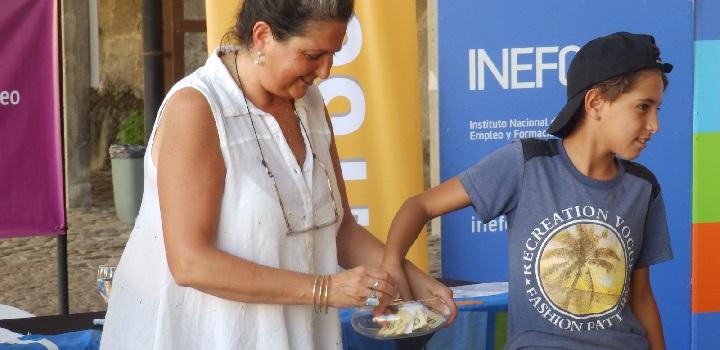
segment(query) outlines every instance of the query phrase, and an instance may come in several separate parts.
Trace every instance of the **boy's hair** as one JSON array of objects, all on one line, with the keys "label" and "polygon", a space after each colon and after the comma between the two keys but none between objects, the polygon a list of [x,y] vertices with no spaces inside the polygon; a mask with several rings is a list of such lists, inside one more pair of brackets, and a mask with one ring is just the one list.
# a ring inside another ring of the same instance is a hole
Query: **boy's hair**
[{"label": "boy's hair", "polygon": [[649,35],[618,32],[592,40],[586,44],[577,52],[570,65],[567,76],[567,102],[548,128],[548,133],[561,138],[567,136],[574,127],[583,110],[582,106],[587,91],[595,87],[602,89],[601,94],[605,97],[616,98],[630,89],[638,72],[649,69],[656,69],[663,73],[669,73],[672,69],[672,65],[661,61],[659,48],[655,45],[655,39]]},{"label": "boy's hair", "polygon": [[[628,73],[605,80],[592,86],[591,89],[595,89],[599,92],[603,99],[610,102],[614,101],[623,94],[631,91],[638,77],[639,73],[646,70]],[[663,83],[663,91],[667,88],[669,81],[666,74],[664,72],[660,71]]]},{"label": "boy's hair", "polygon": [[[660,70],[656,69],[647,69],[644,70],[623,74],[619,76],[608,79],[594,85],[588,90],[595,89],[599,92],[602,98],[607,101],[613,102],[623,94],[631,91],[635,83],[640,72],[651,70],[656,70],[660,72],[663,83],[663,91],[667,88],[669,81],[666,74]],[[564,127],[567,131],[566,136],[570,134],[584,113],[584,108],[578,108],[573,117]]]}]

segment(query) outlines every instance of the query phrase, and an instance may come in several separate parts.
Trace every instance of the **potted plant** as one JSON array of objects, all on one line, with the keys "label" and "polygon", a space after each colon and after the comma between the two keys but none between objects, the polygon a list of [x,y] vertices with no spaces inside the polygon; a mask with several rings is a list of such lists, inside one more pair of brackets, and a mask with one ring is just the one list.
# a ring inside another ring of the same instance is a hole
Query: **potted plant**
[{"label": "potted plant", "polygon": [[145,151],[144,132],[144,116],[142,111],[134,110],[122,121],[119,127],[116,139],[117,143],[110,146],[109,150],[111,162],[111,168],[114,204],[118,218],[123,222],[133,225],[139,210],[143,192],[143,176],[144,170],[143,159]]}]

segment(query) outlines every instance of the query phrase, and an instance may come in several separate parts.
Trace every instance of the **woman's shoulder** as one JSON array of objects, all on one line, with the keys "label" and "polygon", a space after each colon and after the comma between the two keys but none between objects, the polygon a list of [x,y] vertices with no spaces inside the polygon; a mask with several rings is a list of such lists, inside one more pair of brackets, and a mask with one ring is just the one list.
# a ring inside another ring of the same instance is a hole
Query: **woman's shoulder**
[{"label": "woman's shoulder", "polygon": [[200,112],[204,115],[206,111],[212,114],[212,94],[208,86],[201,81],[197,81],[190,76],[186,76],[175,84],[168,92],[165,98],[163,110],[171,109],[175,111]]},{"label": "woman's shoulder", "polygon": [[172,94],[168,94],[168,104],[184,110],[195,110],[199,108],[205,110],[209,111],[210,107],[209,102],[203,92],[192,86],[182,86],[175,90]]},{"label": "woman's shoulder", "polygon": [[219,89],[225,89],[234,88],[234,81],[229,75],[221,57],[232,48],[228,47],[217,47],[208,57],[205,63],[175,83],[170,91],[189,86],[191,86],[203,92]]},{"label": "woman's shoulder", "polygon": [[207,75],[204,71],[204,66],[199,68],[191,74],[187,75],[175,83],[168,92],[166,97],[169,99],[174,97],[174,96],[182,91],[184,95],[208,95],[208,92],[212,90],[211,84],[211,80],[207,79]]},{"label": "woman's shoulder", "polygon": [[222,75],[228,72],[223,72],[224,66],[216,52],[210,56],[205,64],[175,83],[166,96],[168,102],[178,99],[175,95],[180,98],[188,97],[191,100],[186,103],[199,103],[203,105],[210,105],[214,111],[224,111],[233,115],[232,101],[236,100],[233,89],[236,88],[232,85],[228,86],[227,77]]}]

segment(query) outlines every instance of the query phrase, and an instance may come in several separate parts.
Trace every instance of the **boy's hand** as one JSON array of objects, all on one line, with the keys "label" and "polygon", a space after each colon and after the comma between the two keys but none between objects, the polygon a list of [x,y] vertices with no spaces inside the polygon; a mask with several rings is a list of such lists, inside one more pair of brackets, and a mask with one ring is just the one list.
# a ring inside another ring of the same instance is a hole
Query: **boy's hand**
[{"label": "boy's hand", "polygon": [[380,305],[379,305],[373,309],[373,315],[378,316],[384,313],[388,305],[392,303],[396,299],[411,300],[412,298],[409,285],[401,264],[392,262],[392,261],[384,259],[381,266],[381,269],[388,273],[393,280],[397,289],[396,295],[386,299],[381,299]]},{"label": "boy's hand", "polygon": [[438,298],[447,306],[449,313],[447,326],[451,325],[458,313],[457,307],[453,299],[453,294],[452,290],[431,276],[425,273],[408,261],[406,261],[403,265],[405,273],[415,300],[428,299],[434,297]]},{"label": "boy's hand", "polygon": [[[412,300],[413,296],[404,270],[401,262],[397,261],[385,260],[384,258],[381,268],[385,271],[390,274],[394,281],[396,286],[399,293],[394,299],[400,298],[404,300]],[[387,301],[388,302],[384,304],[390,303],[392,299]]]}]

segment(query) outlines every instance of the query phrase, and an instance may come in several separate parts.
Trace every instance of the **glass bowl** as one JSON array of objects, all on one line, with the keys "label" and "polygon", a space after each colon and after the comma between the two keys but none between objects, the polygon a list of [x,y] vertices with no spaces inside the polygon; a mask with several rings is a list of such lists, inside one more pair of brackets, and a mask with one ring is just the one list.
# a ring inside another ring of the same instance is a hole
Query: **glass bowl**
[{"label": "glass bowl", "polygon": [[450,309],[441,299],[437,297],[414,301],[405,301],[390,303],[382,313],[377,312],[374,307],[366,307],[356,308],[351,317],[351,325],[356,332],[368,337],[381,340],[396,339],[420,336],[435,332],[445,325],[450,314]]}]

